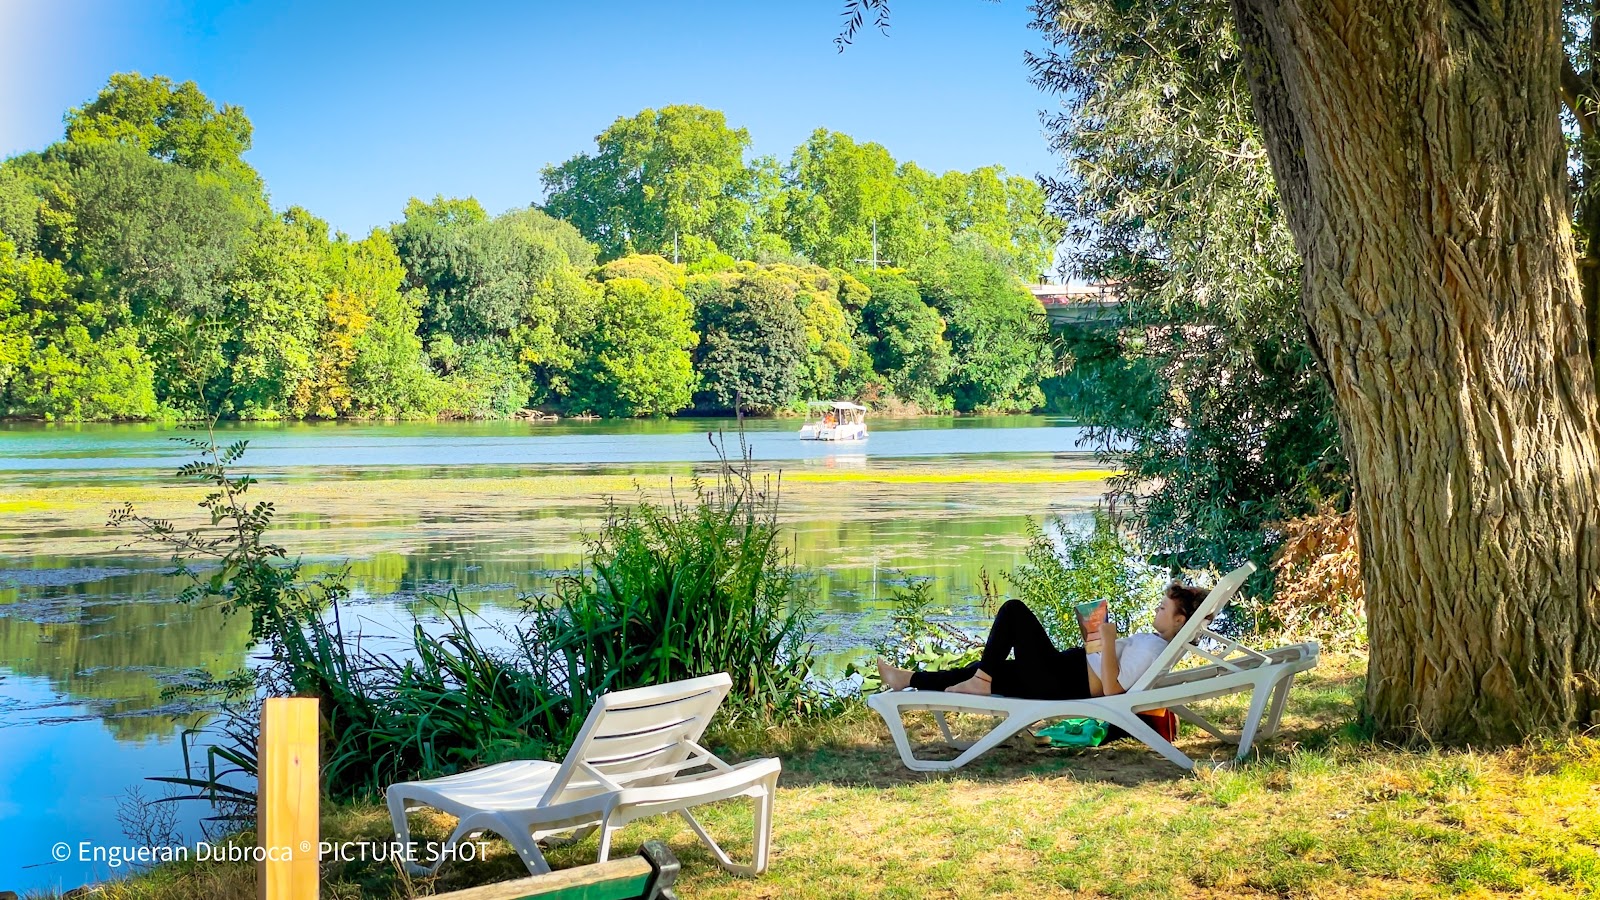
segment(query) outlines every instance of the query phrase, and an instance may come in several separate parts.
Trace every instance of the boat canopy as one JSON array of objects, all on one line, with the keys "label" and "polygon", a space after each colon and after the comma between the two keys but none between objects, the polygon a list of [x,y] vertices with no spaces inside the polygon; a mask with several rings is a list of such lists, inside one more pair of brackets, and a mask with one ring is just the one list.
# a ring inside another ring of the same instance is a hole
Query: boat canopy
[{"label": "boat canopy", "polygon": [[808,406],[814,408],[826,408],[850,410],[866,411],[866,407],[858,404],[842,401],[808,401]]}]

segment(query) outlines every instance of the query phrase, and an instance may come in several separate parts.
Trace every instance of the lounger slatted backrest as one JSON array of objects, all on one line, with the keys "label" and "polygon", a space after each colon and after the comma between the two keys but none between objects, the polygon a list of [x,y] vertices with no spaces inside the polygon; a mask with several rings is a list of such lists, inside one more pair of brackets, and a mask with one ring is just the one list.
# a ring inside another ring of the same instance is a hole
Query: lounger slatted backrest
[{"label": "lounger slatted backrest", "polygon": [[[1262,655],[1216,633],[1209,626],[1257,567],[1247,562],[1220,579],[1159,656],[1130,689],[1129,693],[1145,690],[1165,678],[1178,663],[1191,653],[1236,671],[1265,659]],[[1224,649],[1220,655],[1204,646],[1201,642],[1216,643]],[[1240,661],[1240,657],[1251,659],[1248,663]]]},{"label": "lounger slatted backrest", "polygon": [[607,693],[597,701],[540,804],[548,806],[602,792],[663,784],[685,770],[706,766],[722,769],[727,765],[697,744],[731,687],[731,679],[725,672],[669,684]]}]

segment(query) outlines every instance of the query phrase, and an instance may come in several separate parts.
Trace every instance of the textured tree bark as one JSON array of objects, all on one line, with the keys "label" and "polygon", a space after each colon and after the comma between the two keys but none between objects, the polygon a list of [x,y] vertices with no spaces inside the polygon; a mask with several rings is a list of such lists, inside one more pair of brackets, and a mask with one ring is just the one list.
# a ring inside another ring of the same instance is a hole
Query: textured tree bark
[{"label": "textured tree bark", "polygon": [[1600,427],[1571,228],[1558,109],[1562,58],[1560,0],[1231,0],[1246,56],[1255,104],[1293,232],[1305,261],[1302,309],[1334,388],[1343,437],[1354,473],[1371,648],[1366,701],[1379,733],[1455,742],[1506,741],[1540,730],[1600,723]]}]

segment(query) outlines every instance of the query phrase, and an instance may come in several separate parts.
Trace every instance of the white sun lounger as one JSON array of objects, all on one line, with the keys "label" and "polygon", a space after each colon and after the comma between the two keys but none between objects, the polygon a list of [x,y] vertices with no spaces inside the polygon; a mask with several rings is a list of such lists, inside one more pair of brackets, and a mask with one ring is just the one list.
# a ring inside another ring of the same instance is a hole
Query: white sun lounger
[{"label": "white sun lounger", "polygon": [[[483,832],[494,832],[510,842],[533,875],[550,871],[537,842],[565,831],[576,832],[567,840],[577,840],[600,828],[599,861],[607,861],[614,832],[633,819],[671,812],[680,813],[725,869],[742,874],[758,874],[766,868],[779,759],[758,759],[731,766],[697,743],[732,685],[729,675],[722,673],[668,684],[608,693],[597,701],[562,764],[536,760],[511,761],[448,777],[390,785],[386,794],[397,839],[409,843],[408,811],[430,806],[460,819],[447,844],[453,845]],[[751,865],[735,864],[689,812],[690,807],[741,796],[754,800],[754,859]],[[431,875],[440,865],[410,867],[417,872]],[[700,767],[710,771],[684,774]]]},{"label": "white sun lounger", "polygon": [[[1115,724],[1187,771],[1195,763],[1137,716],[1138,712],[1166,708],[1224,742],[1238,744],[1238,759],[1245,759],[1255,738],[1269,738],[1276,732],[1294,676],[1317,665],[1319,647],[1313,642],[1290,645],[1262,654],[1210,630],[1211,622],[1256,568],[1248,562],[1221,579],[1158,658],[1127,693],[1110,696],[1070,700],[1035,700],[908,689],[875,693],[867,703],[885,719],[905,766],[915,771],[947,771],[960,768],[1036,722],[1065,717],[1091,717]],[[903,713],[914,710],[932,711],[945,743],[963,752],[952,760],[923,759],[914,755],[905,727]],[[1252,693],[1249,711],[1239,736],[1231,736],[1188,707],[1188,703],[1245,691]],[[950,711],[1001,717],[1001,722],[976,742],[956,741],[944,716]],[[1173,668],[1191,654],[1207,661],[1206,665],[1184,669]]]}]

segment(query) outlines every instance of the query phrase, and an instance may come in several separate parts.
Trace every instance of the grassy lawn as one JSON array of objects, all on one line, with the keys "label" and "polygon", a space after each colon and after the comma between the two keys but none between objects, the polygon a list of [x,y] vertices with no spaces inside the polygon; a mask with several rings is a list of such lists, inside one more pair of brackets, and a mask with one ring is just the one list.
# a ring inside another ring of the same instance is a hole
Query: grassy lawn
[{"label": "grassy lawn", "polygon": [[[1039,750],[1015,741],[955,775],[917,774],[901,767],[880,721],[864,708],[816,726],[722,735],[721,745],[732,757],[779,753],[785,766],[774,827],[774,855],[769,873],[751,880],[725,875],[679,819],[663,818],[633,823],[616,840],[621,853],[650,838],[666,840],[683,863],[679,894],[683,898],[1015,897],[1600,897],[1600,740],[1588,737],[1541,741],[1494,752],[1379,747],[1353,729],[1366,660],[1328,657],[1296,686],[1280,737],[1244,766],[1210,766],[1190,776],[1133,742],[1082,752]],[[523,871],[508,847],[496,840],[489,862],[449,864],[437,881],[408,881],[391,864],[353,863],[325,867],[324,897],[421,895],[516,876]],[[102,890],[108,898],[253,898],[254,868],[207,863],[172,868]],[[323,826],[327,840],[386,840],[389,820],[376,805],[329,810]],[[750,853],[749,807],[732,802],[707,809],[702,819],[736,858]],[[1200,758],[1227,759],[1227,749],[1187,727],[1178,745]],[[593,861],[595,838],[549,853],[557,868]],[[1243,716],[1243,700],[1218,708],[1236,721]]]}]

